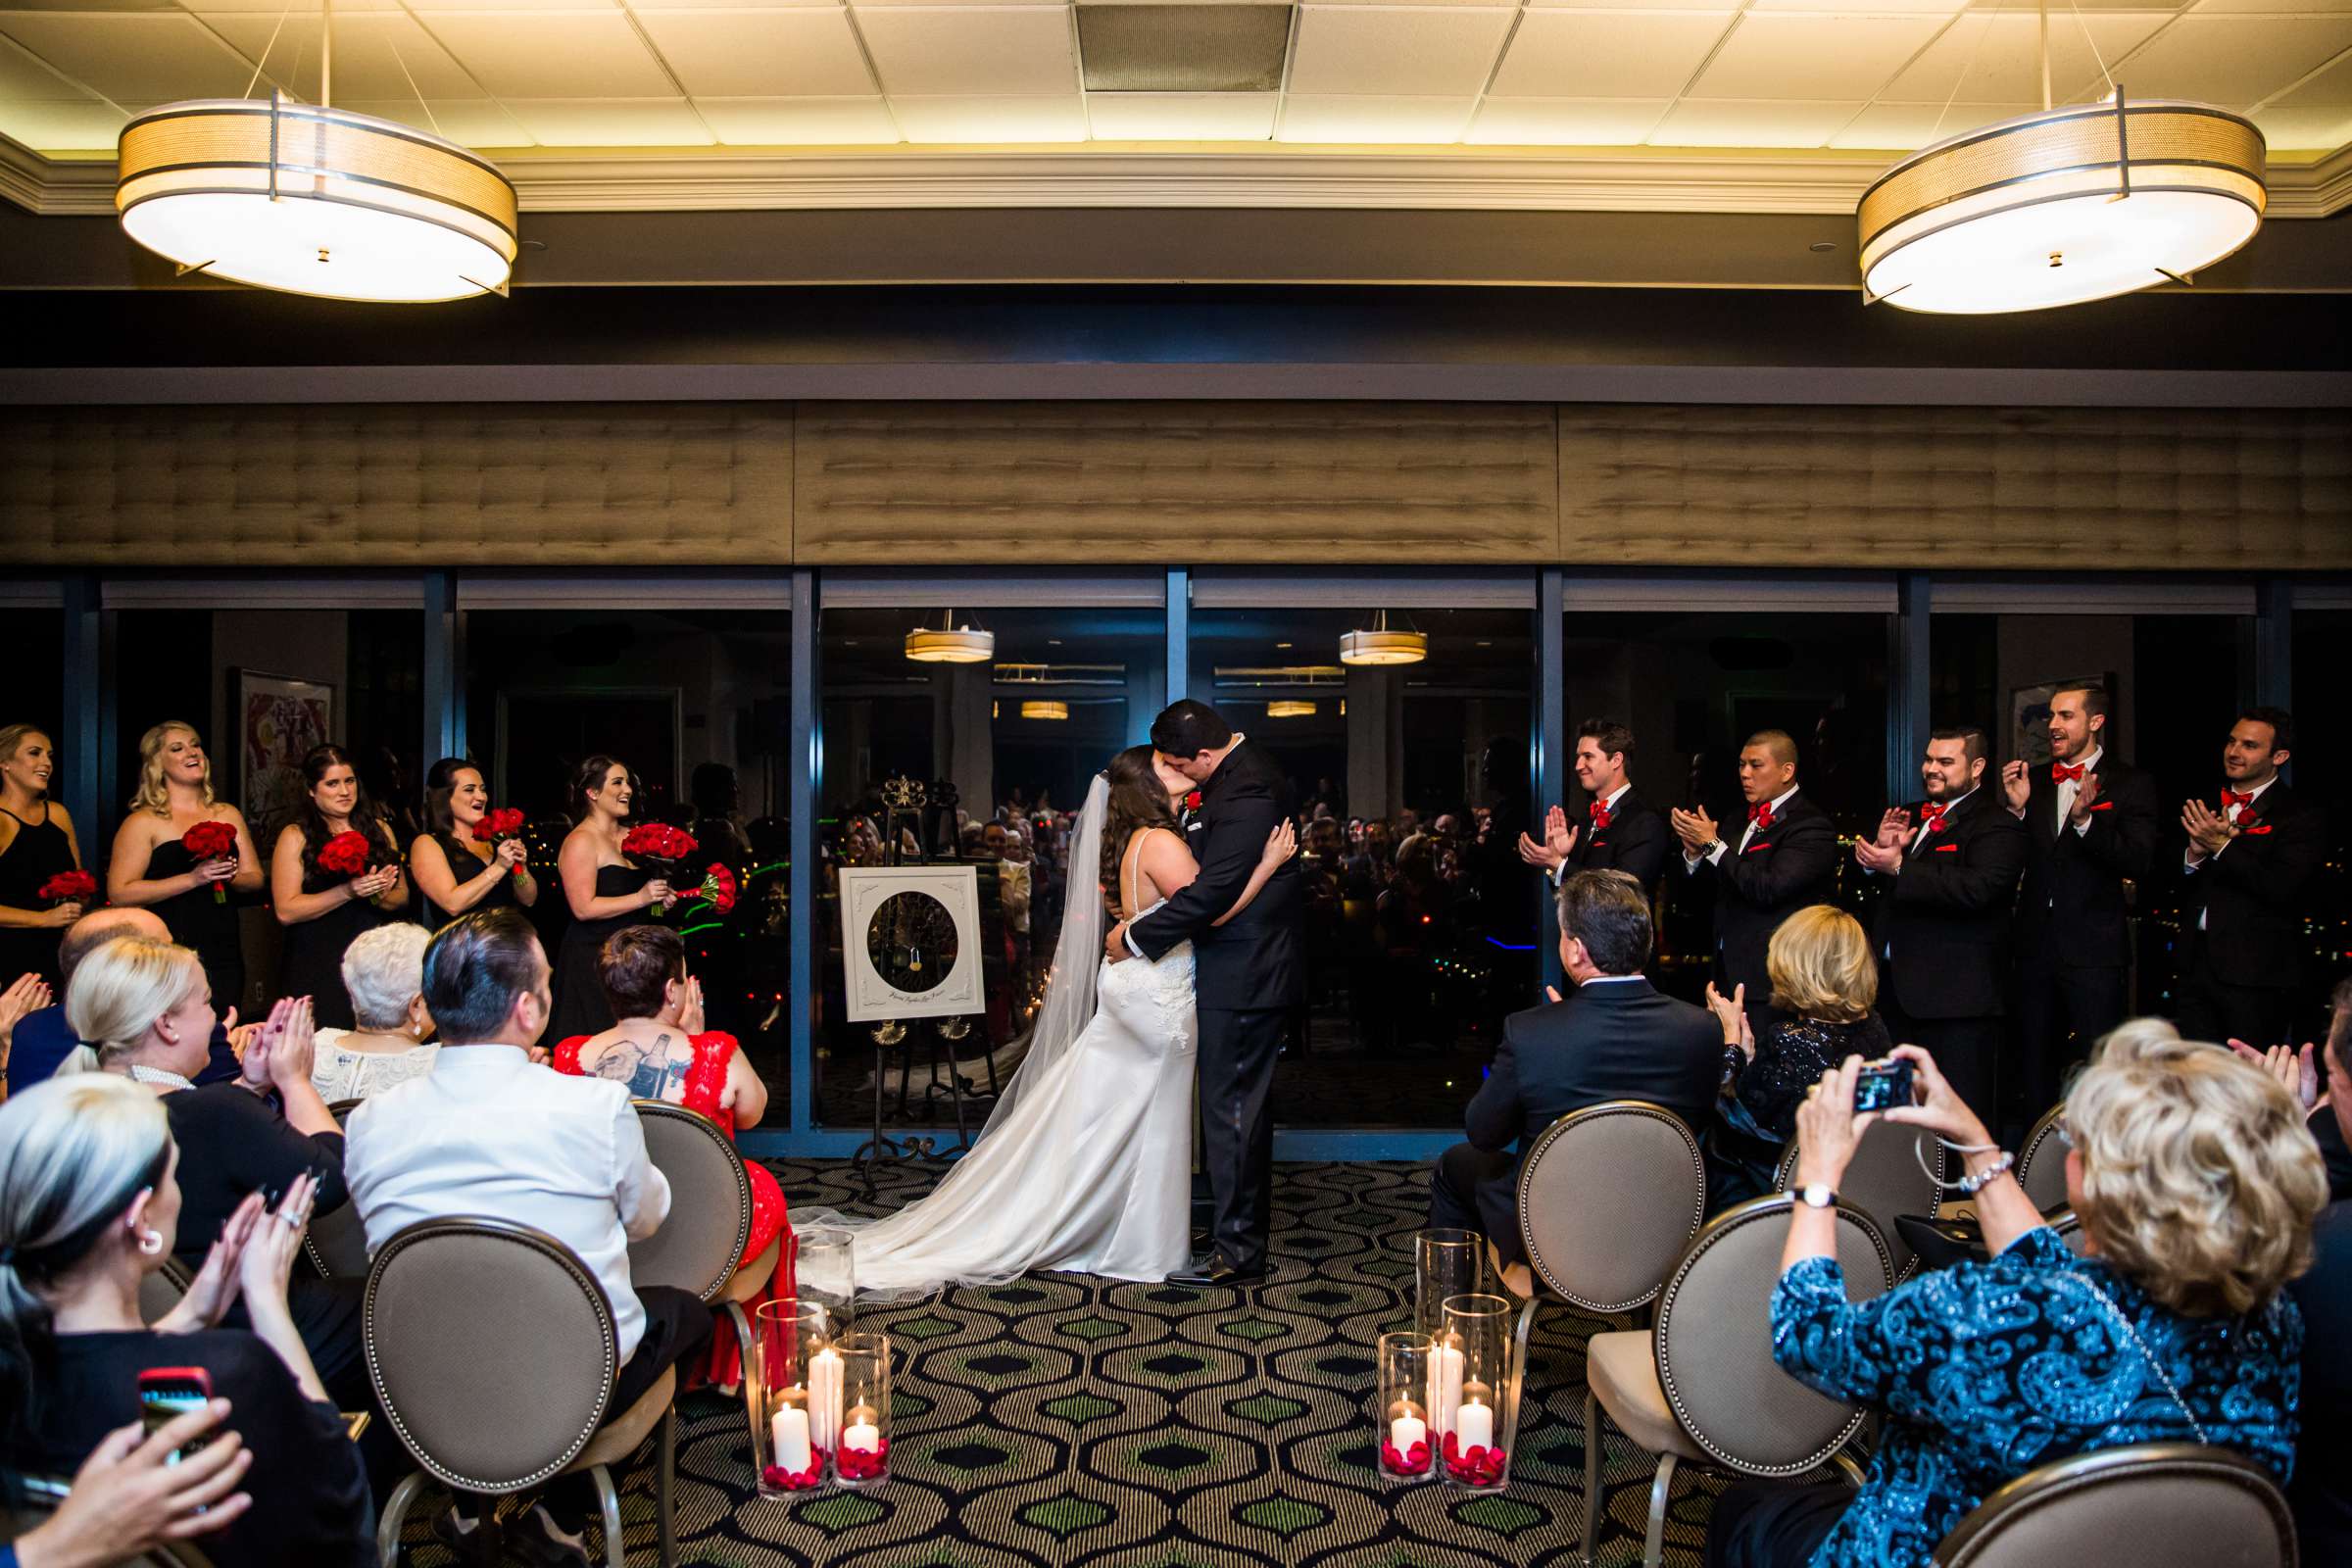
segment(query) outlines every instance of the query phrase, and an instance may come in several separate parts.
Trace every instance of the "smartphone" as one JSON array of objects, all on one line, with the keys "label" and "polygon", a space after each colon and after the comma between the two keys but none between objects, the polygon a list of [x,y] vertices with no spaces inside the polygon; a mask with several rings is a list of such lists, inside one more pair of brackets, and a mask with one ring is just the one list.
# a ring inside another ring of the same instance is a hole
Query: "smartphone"
[{"label": "smartphone", "polygon": [[1914,1065],[1910,1060],[1896,1058],[1865,1064],[1858,1074],[1853,1107],[1857,1111],[1879,1111],[1912,1104],[1914,1101]]},{"label": "smartphone", "polygon": [[[208,1372],[203,1367],[166,1367],[149,1369],[139,1374],[137,1384],[143,1430],[150,1435],[179,1416],[205,1407],[214,1395]],[[179,1458],[204,1446],[210,1438],[200,1437],[173,1453],[168,1463],[176,1463]]]}]

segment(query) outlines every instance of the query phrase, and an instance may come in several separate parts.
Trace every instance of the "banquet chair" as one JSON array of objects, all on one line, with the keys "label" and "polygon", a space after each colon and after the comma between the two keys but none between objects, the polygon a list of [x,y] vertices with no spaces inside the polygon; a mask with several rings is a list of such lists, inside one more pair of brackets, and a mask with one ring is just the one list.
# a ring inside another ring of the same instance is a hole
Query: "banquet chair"
[{"label": "banquet chair", "polygon": [[2047,1215],[2068,1205],[2065,1167],[2066,1148],[2059,1134],[2065,1108],[2063,1102],[2047,1110],[2030,1130],[2019,1152],[2014,1176],[2037,1210]]},{"label": "banquet chair", "polygon": [[138,1305],[142,1321],[151,1325],[166,1315],[176,1306],[192,1283],[192,1275],[175,1259],[167,1258],[161,1268],[142,1274],[139,1286]]},{"label": "banquet chair", "polygon": [[365,1350],[380,1408],[420,1468],[401,1482],[382,1510],[376,1539],[382,1568],[396,1568],[404,1517],[427,1482],[495,1497],[536,1491],[559,1476],[586,1471],[601,1503],[607,1568],[624,1565],[623,1530],[611,1467],[628,1459],[657,1426],[660,1562],[669,1568],[674,1556],[675,1368],[669,1369],[631,1408],[606,1423],[619,1359],[612,1308],[598,1280],[569,1249],[543,1232],[505,1220],[458,1217],[417,1221],[384,1242],[368,1275],[364,1317]]},{"label": "banquet chair", "polygon": [[[369,1269],[366,1231],[356,1201],[347,1201],[335,1209],[313,1217],[302,1238],[306,1256],[321,1277],[327,1280],[364,1278]],[[346,1126],[351,1112],[363,1102],[357,1098],[333,1102],[327,1107],[339,1127]]]},{"label": "banquet chair", "polygon": [[[0,1514],[0,1543],[14,1543],[35,1528],[60,1506],[70,1491],[70,1482],[50,1477],[19,1477],[17,1495],[6,1498],[5,1514]],[[142,1553],[117,1561],[113,1568],[211,1568],[211,1558],[189,1543],[161,1543]]]},{"label": "banquet chair", "polygon": [[[1919,1261],[1912,1248],[1902,1239],[1896,1221],[1901,1214],[1939,1218],[1946,1204],[1937,1179],[1948,1179],[1943,1150],[1934,1135],[1922,1128],[1882,1121],[1871,1124],[1838,1185],[1839,1200],[1857,1209],[1869,1219],[1888,1250],[1893,1283],[1901,1283],[1916,1272]],[[1786,1145],[1775,1182],[1783,1193],[1789,1191],[1800,1149],[1794,1138]]]},{"label": "banquet chair", "polygon": [[[775,1273],[789,1231],[784,1231],[751,1263],[737,1267],[754,1226],[752,1186],[746,1165],[732,1141],[711,1119],[672,1102],[640,1100],[633,1102],[639,1114],[650,1160],[667,1179],[673,1196],[669,1214],[652,1237],[630,1244],[631,1278],[639,1284],[669,1286],[694,1294],[731,1325],[746,1355],[754,1340],[743,1303],[758,1298]],[[759,1411],[749,1409],[750,1384],[745,1380],[748,1419],[759,1420]]]},{"label": "banquet chair", "polygon": [[2130,1563],[2134,1568],[2294,1568],[2299,1555],[2288,1504],[2265,1469],[2228,1449],[2184,1443],[2123,1446],[2071,1456],[2029,1472],[1992,1493],[1938,1544],[1932,1559],[1937,1568],[2041,1568],[2050,1563]]},{"label": "banquet chair", "polygon": [[[1657,1461],[1651,1486],[1642,1562],[1649,1568],[1661,1563],[1665,1515],[1676,1468],[1686,1462],[1748,1477],[1795,1477],[1831,1462],[1858,1483],[1861,1471],[1842,1450],[1863,1425],[1864,1409],[1818,1394],[1780,1369],[1773,1359],[1768,1314],[1793,1200],[1786,1193],[1734,1205],[1706,1223],[1663,1287],[1652,1331],[1596,1334],[1589,1344],[1585,1442],[1585,1513],[1579,1559],[1591,1568],[1594,1511],[1600,1504],[1601,1411]],[[1838,1210],[1838,1255],[1851,1297],[1867,1300],[1892,1287],[1892,1269],[1886,1244],[1866,1215],[1840,1204]]]}]

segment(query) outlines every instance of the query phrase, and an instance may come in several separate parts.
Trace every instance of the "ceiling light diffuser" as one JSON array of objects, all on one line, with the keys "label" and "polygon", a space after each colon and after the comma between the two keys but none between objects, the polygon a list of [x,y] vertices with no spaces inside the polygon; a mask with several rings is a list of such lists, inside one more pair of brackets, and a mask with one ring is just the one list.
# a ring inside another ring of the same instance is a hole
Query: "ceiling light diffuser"
[{"label": "ceiling light diffuser", "polygon": [[1387,612],[1377,612],[1372,629],[1348,631],[1341,640],[1340,659],[1343,665],[1381,666],[1408,664],[1423,661],[1427,655],[1427,636],[1417,631],[1389,629]]}]

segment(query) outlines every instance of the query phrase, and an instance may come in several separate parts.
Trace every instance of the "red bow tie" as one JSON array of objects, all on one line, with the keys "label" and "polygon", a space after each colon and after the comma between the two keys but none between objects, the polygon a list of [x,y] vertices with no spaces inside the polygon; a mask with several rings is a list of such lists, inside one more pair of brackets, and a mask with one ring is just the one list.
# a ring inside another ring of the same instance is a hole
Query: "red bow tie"
[{"label": "red bow tie", "polygon": [[2086,771],[2084,764],[2070,765],[2053,761],[2051,768],[2053,782],[2081,781]]},{"label": "red bow tie", "polygon": [[1769,829],[1775,819],[1771,804],[1768,802],[1755,804],[1749,808],[1748,816],[1750,822],[1759,830]]},{"label": "red bow tie", "polygon": [[1948,808],[1944,803],[1924,803],[1921,808],[1922,820],[1930,832],[1942,832],[1946,826],[1945,817]]},{"label": "red bow tie", "polygon": [[2235,793],[2224,788],[2220,795],[2221,808],[2225,814],[2233,807],[2249,807],[2255,802],[2255,795],[2251,793]]},{"label": "red bow tie", "polygon": [[1611,810],[1605,802],[1596,801],[1591,806],[1590,824],[1594,831],[1604,830],[1610,826],[1612,818]]}]

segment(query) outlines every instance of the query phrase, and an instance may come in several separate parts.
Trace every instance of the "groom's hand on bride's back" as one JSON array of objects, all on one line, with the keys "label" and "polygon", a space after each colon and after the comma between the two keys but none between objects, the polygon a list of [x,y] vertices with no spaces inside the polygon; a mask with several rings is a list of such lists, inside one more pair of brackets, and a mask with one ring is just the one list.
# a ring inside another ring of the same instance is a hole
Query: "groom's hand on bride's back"
[{"label": "groom's hand on bride's back", "polygon": [[1105,937],[1105,954],[1107,960],[1115,963],[1133,956],[1126,943],[1127,921],[1121,920],[1111,927]]}]

